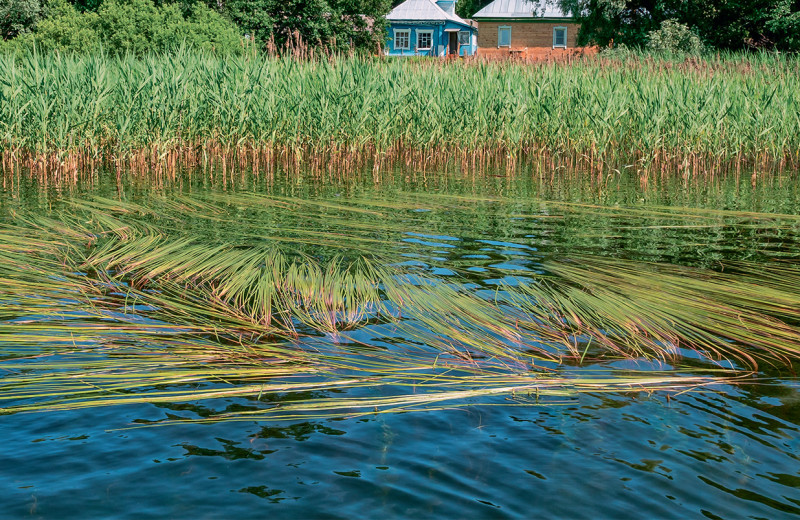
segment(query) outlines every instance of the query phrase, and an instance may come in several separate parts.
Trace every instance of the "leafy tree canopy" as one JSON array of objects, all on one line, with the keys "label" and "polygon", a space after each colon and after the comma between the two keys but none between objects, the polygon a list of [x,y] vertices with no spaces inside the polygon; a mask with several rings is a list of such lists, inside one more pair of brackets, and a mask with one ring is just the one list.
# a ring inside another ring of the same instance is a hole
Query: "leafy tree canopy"
[{"label": "leafy tree canopy", "polygon": [[477,12],[488,4],[493,0],[458,0],[456,4],[456,11],[458,15],[464,18],[470,18]]},{"label": "leafy tree canopy", "polygon": [[389,0],[225,0],[221,8],[246,33],[251,35],[259,42],[263,44],[271,39],[280,47],[297,36],[306,43],[313,45],[319,44],[334,48],[342,48],[350,45],[371,50],[383,40],[384,32],[385,16],[390,9]]},{"label": "leafy tree canopy", "polygon": [[707,46],[720,49],[741,49],[751,47],[761,47],[800,51],[800,0],[559,0],[562,9],[575,13],[582,25],[579,40],[580,44],[594,43],[605,46],[615,42],[631,46],[646,46],[654,32],[661,30],[662,24],[668,20],[687,27]]},{"label": "leafy tree canopy", "polygon": [[0,0],[0,33],[4,40],[10,39],[27,30],[37,21],[41,14],[42,10],[40,0]]},{"label": "leafy tree canopy", "polygon": [[241,37],[237,27],[230,21],[201,3],[193,4],[185,14],[178,4],[171,3],[158,6],[150,0],[107,0],[94,12],[90,10],[82,12],[66,0],[51,0],[47,16],[38,22],[34,30],[21,36],[10,42],[12,47],[25,48],[35,45],[42,50],[86,52],[97,49],[101,44],[105,51],[112,53],[133,53],[138,54],[169,49],[184,45],[222,53],[238,52],[242,47]]}]

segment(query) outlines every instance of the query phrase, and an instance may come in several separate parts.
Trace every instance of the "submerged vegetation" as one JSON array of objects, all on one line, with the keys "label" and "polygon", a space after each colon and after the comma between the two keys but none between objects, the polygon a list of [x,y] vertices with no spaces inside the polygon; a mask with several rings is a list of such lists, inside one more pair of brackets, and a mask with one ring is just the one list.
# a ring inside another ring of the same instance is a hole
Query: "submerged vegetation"
[{"label": "submerged vegetation", "polygon": [[41,54],[7,54],[0,56],[0,150],[4,172],[25,168],[46,176],[78,177],[109,165],[125,170],[173,173],[182,167],[246,168],[265,172],[276,166],[349,172],[357,166],[386,168],[403,164],[422,169],[452,164],[475,170],[498,166],[514,169],[528,164],[579,169],[599,176],[621,170],[646,175],[709,176],[729,172],[754,176],[774,170],[796,170],[800,165],[800,86],[796,80],[800,67],[797,57],[776,54],[734,55],[677,61],[653,59],[632,54],[623,59],[594,59],[565,66],[470,62],[416,62],[340,57],[299,60],[291,57],[241,56],[218,57],[186,50],[171,55],[125,56]]},{"label": "submerged vegetation", "polygon": [[[235,397],[247,398],[249,403],[211,419],[345,415],[458,406],[505,398],[509,404],[551,403],[581,392],[682,390],[736,380],[760,364],[787,365],[800,357],[800,270],[777,257],[769,261],[731,260],[718,270],[573,253],[567,257],[551,256],[537,264],[537,271],[496,279],[497,271],[456,270],[445,273],[398,261],[396,248],[408,225],[386,218],[387,213],[415,215],[419,208],[463,206],[472,220],[476,206],[492,200],[420,195],[416,200],[294,199],[273,194],[206,192],[202,194],[148,194],[135,201],[68,197],[45,211],[7,203],[0,231],[0,370],[0,408],[5,412],[62,409],[143,402],[164,403]],[[532,218],[553,218],[552,208],[568,213],[600,213],[599,208],[544,204]],[[720,216],[684,209],[681,217],[703,222]],[[670,220],[667,209],[639,210],[640,214]],[[775,219],[775,215],[750,213],[736,216],[746,220]],[[784,225],[797,226],[797,216],[781,215]],[[278,395],[295,395],[288,402]]]}]

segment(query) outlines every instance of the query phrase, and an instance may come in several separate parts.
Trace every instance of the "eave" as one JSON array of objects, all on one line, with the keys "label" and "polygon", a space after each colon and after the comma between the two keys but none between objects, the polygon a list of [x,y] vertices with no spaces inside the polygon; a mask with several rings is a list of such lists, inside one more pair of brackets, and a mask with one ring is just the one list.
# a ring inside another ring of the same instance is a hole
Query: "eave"
[{"label": "eave", "polygon": [[477,17],[473,16],[472,19],[479,22],[507,22],[530,23],[578,23],[577,18],[541,18],[519,17]]}]

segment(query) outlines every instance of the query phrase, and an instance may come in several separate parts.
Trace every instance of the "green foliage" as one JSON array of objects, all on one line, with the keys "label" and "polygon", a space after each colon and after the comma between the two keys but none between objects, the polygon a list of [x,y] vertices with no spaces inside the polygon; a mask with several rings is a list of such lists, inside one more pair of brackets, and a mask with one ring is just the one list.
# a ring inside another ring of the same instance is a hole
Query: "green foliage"
[{"label": "green foliage", "polygon": [[493,1],[491,0],[458,0],[456,4],[456,13],[463,18],[470,18],[478,11]]},{"label": "green foliage", "polygon": [[49,16],[38,23],[35,31],[16,43],[22,48],[30,48],[35,45],[40,51],[79,52],[88,52],[98,48],[101,40],[97,30],[98,17],[96,13],[80,13],[70,4],[65,0],[54,0],[49,9]]},{"label": "green foliage", "polygon": [[96,27],[103,38],[103,45],[111,52],[123,52],[127,51],[140,54],[150,50],[151,46],[161,47],[162,28],[165,22],[174,25],[175,20],[171,19],[174,11],[170,10],[165,14],[156,8],[151,0],[106,0],[99,8]]},{"label": "green foliage", "polygon": [[781,0],[775,7],[766,26],[769,35],[774,42],[781,42],[783,49],[797,52],[800,51],[800,6],[790,0]]},{"label": "green foliage", "polygon": [[66,0],[54,0],[48,9],[49,15],[38,23],[34,30],[6,43],[4,47],[8,50],[29,50],[35,47],[41,51],[77,52],[84,53],[98,50],[102,46],[103,50],[114,54],[160,52],[176,48],[182,45],[223,54],[237,53],[242,50],[242,41],[236,26],[220,14],[200,3],[191,5],[184,14],[178,4],[168,3],[158,7],[150,0],[106,0],[96,12],[90,11],[80,12]]},{"label": "green foliage", "polygon": [[107,0],[100,9],[100,25],[103,34],[109,38],[109,47],[112,52],[132,51],[139,54],[146,51],[163,50],[176,47],[184,41],[190,45],[209,50],[218,50],[224,53],[236,51],[240,43],[236,29],[214,12],[197,3],[185,19],[177,4],[167,4],[158,9],[148,0],[134,0],[130,2],[120,2],[116,0]]},{"label": "green foliage", "polygon": [[329,0],[330,11],[332,16],[331,23],[335,37],[335,41],[340,50],[351,45],[355,48],[373,52],[377,49],[377,45],[385,43],[385,31],[386,25],[385,16],[390,10],[389,0]]},{"label": "green foliage", "polygon": [[8,40],[29,29],[34,25],[41,15],[42,8],[40,0],[3,0],[0,3],[0,35],[3,40]]},{"label": "green foliage", "polygon": [[269,8],[271,3],[261,1],[239,0],[229,0],[226,4],[226,12],[233,21],[242,29],[243,33],[248,35],[261,45],[270,40],[273,36],[274,14]]},{"label": "green foliage", "polygon": [[657,2],[650,0],[559,0],[563,9],[577,14],[581,26],[579,44],[595,43],[599,45],[622,44],[632,47],[645,47],[651,34],[661,30],[663,21],[670,20],[687,27],[699,37],[702,43],[709,47],[719,49],[742,49],[752,47],[772,48],[790,50],[797,49],[800,4],[794,0],[665,0]]},{"label": "green foliage", "polygon": [[160,51],[176,47],[185,41],[189,45],[208,50],[215,50],[222,53],[237,52],[240,48],[240,39],[236,28],[217,13],[200,4],[195,4],[191,10],[188,17],[184,17],[179,6],[171,3],[159,8],[155,6],[151,0],[106,0],[98,11],[97,29],[107,49],[114,53],[130,52],[137,54],[153,51]]},{"label": "green foliage", "polygon": [[13,39],[20,34],[24,35],[46,11],[41,29],[35,29],[34,34],[0,46],[4,50],[30,49],[35,45],[44,50],[87,52],[101,42],[105,50],[114,53],[130,52],[135,54],[162,51],[184,43],[193,47],[225,54],[239,52],[243,47],[242,35],[246,34],[263,47],[272,42],[280,48],[289,43],[325,47],[332,50],[360,49],[372,52],[383,42],[385,31],[385,15],[389,9],[388,0],[200,0],[161,1],[155,0],[52,0],[47,10],[41,10],[40,0],[8,0],[0,5],[0,26],[4,39]]},{"label": "green foliage", "polygon": [[384,15],[390,10],[388,0],[228,0],[225,4],[224,10],[233,21],[246,33],[254,37],[258,45],[264,46],[271,39],[279,48],[290,42],[301,41],[308,45],[319,45],[338,50],[354,47],[358,49],[374,50],[376,45],[383,41],[385,21]]},{"label": "green foliage", "polygon": [[[171,27],[165,27],[163,39],[165,48],[173,48],[184,42],[193,48],[224,54],[237,53],[242,49],[242,39],[239,29],[228,20],[213,10],[200,3],[196,3],[190,7],[185,17],[181,19],[173,15],[172,19],[176,23]],[[171,9],[177,9],[177,6],[172,6]]]},{"label": "green foliage", "polygon": [[676,53],[699,54],[703,50],[703,46],[698,36],[689,29],[688,27],[673,20],[666,20],[662,22],[660,29],[650,32],[648,37],[647,48],[652,51],[661,52]]},{"label": "green foliage", "polygon": [[102,4],[104,0],[69,0],[72,5],[80,12],[91,11],[96,12]]}]

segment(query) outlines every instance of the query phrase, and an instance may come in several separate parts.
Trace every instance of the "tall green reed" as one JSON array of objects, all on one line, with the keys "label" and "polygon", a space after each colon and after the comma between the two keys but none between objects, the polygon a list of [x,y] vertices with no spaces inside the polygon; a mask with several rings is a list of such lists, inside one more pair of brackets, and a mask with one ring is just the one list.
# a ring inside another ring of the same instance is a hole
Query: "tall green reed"
[{"label": "tall green reed", "polygon": [[800,165],[800,90],[797,58],[778,55],[740,55],[671,61],[632,55],[624,59],[593,59],[565,65],[387,60],[347,57],[301,60],[290,57],[242,56],[220,58],[183,49],[172,54],[143,56],[2,55],[0,61],[0,143],[5,169],[22,166],[71,171],[96,161],[148,171],[156,165],[174,169],[178,161],[196,165],[222,159],[227,164],[267,165],[279,159],[322,165],[363,163],[427,163],[453,161],[476,168],[491,163],[517,164],[531,158],[607,172],[618,170],[709,175],[723,171],[795,169]]}]

